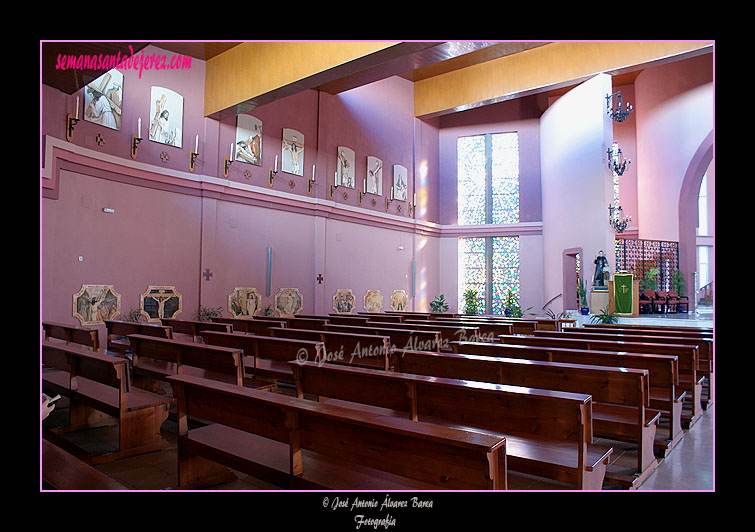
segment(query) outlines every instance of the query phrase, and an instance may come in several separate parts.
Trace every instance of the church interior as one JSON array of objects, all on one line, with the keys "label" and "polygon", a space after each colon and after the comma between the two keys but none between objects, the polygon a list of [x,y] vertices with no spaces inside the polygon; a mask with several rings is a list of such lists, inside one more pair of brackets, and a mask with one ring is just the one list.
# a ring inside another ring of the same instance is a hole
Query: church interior
[{"label": "church interior", "polygon": [[503,42],[264,41],[258,42],[40,42],[40,391],[40,491],[301,491],[342,490],[419,493],[500,490],[527,492],[600,491],[714,492],[715,52],[714,41],[582,41]]}]

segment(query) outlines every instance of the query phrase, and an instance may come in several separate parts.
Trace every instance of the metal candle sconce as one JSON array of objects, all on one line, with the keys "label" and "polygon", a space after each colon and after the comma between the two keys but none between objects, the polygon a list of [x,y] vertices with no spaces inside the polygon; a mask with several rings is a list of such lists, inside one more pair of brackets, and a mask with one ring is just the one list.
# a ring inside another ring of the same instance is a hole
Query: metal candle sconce
[{"label": "metal candle sconce", "polygon": [[277,155],[275,156],[274,169],[269,169],[269,186],[272,187],[274,182],[274,177],[278,172],[278,157]]},{"label": "metal candle sconce", "polygon": [[66,115],[65,123],[66,141],[72,141],[73,130],[75,126],[79,120],[78,116],[79,114],[79,98],[77,95],[76,100],[76,106],[75,117],[68,113]]},{"label": "metal candle sconce", "polygon": [[198,158],[198,141],[199,137],[197,134],[195,142],[195,148],[194,150],[190,152],[190,159],[189,168],[192,173],[194,172],[195,168],[196,159]]},{"label": "metal candle sconce", "polygon": [[136,135],[132,135],[131,140],[130,150],[130,154],[132,159],[137,159],[137,148],[139,144],[143,139],[141,135],[141,117],[138,120],[138,132]]},{"label": "metal candle sconce", "polygon": [[231,164],[233,163],[233,158],[234,146],[232,142],[231,144],[229,156],[229,157],[224,158],[224,169],[223,174],[225,178],[227,178]]},{"label": "metal candle sconce", "polygon": [[310,179],[308,179],[308,195],[311,195],[312,191],[312,187],[315,182],[315,166],[313,163],[312,171],[312,175]]},{"label": "metal candle sconce", "polygon": [[394,201],[394,189],[395,188],[391,187],[390,192],[390,198],[388,197],[386,197],[386,212],[388,212],[389,208],[391,202]]}]

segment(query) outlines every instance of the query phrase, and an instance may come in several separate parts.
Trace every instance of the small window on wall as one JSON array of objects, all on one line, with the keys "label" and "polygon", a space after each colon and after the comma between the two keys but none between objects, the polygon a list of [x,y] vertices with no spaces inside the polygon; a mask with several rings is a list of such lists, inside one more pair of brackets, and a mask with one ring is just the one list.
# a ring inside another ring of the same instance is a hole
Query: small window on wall
[{"label": "small window on wall", "polygon": [[507,132],[459,137],[457,141],[457,219],[459,225],[504,224],[519,223],[519,148],[517,132]]},{"label": "small window on wall", "polygon": [[708,212],[707,189],[707,173],[703,177],[700,188],[698,200],[698,230],[697,235],[701,235],[703,236],[708,235]]}]

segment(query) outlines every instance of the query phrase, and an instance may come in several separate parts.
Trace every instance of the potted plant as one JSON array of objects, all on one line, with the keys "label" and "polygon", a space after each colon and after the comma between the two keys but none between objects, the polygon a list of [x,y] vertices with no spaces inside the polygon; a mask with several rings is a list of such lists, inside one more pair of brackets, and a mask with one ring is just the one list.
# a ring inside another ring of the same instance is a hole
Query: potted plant
[{"label": "potted plant", "polygon": [[680,269],[676,269],[672,275],[671,281],[671,285],[677,293],[679,297],[685,296],[686,284],[682,273]]},{"label": "potted plant", "polygon": [[123,316],[123,321],[132,322],[140,322],[144,321],[144,315],[142,314],[140,309],[135,309],[131,308],[128,313]]},{"label": "potted plant", "polygon": [[211,318],[221,316],[222,311],[222,307],[218,307],[214,308],[210,307],[204,307],[200,305],[199,309],[195,318],[199,321],[211,321]]},{"label": "potted plant", "polygon": [[274,316],[274,309],[272,304],[268,304],[263,310],[263,316],[270,317]]},{"label": "potted plant", "polygon": [[430,305],[432,312],[439,313],[443,313],[448,310],[449,306],[444,297],[444,294],[440,294],[442,295],[437,296],[434,300],[430,302]]},{"label": "potted plant", "polygon": [[477,315],[479,311],[478,291],[472,288],[468,288],[463,294],[464,300],[465,301],[464,312],[466,314]]},{"label": "potted plant", "polygon": [[642,292],[647,291],[654,291],[657,289],[658,285],[657,277],[660,271],[658,267],[649,269],[639,283],[639,287]]},{"label": "potted plant", "polygon": [[577,287],[577,293],[580,304],[580,313],[583,315],[589,315],[589,308],[587,303],[586,294],[586,289],[584,284],[584,280],[580,277],[579,280],[579,284]]},{"label": "potted plant", "polygon": [[[523,317],[523,311],[519,304],[518,297],[514,294],[512,289],[508,289],[506,298],[504,304],[504,315],[508,317],[513,317],[518,318]],[[529,310],[533,307],[529,307],[524,310]]]},{"label": "potted plant", "polygon": [[613,312],[609,312],[608,307],[606,307],[600,311],[600,313],[595,315],[591,317],[591,323],[599,323],[608,324],[617,323],[618,319]]}]

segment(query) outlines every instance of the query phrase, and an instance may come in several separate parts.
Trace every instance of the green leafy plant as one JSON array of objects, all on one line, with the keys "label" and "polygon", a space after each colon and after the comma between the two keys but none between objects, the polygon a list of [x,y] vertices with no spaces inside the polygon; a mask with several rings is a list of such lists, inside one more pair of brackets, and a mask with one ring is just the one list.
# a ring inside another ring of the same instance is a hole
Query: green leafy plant
[{"label": "green leafy plant", "polygon": [[617,323],[618,319],[613,312],[609,312],[608,306],[603,309],[597,314],[593,315],[591,318],[591,323],[599,323],[608,324]]},{"label": "green leafy plant", "polygon": [[645,273],[644,278],[640,280],[639,285],[641,291],[652,291],[657,289],[658,285],[657,277],[660,271],[656,266],[655,268],[651,268]]},{"label": "green leafy plant", "polygon": [[221,316],[222,312],[222,307],[215,307],[217,308],[209,307],[204,307],[200,305],[199,309],[195,318],[199,321],[210,321],[212,317],[217,317]]},{"label": "green leafy plant", "polygon": [[679,296],[685,296],[686,286],[686,282],[682,273],[680,269],[676,269],[672,275],[671,282],[672,287],[677,292]]},{"label": "green leafy plant", "polygon": [[142,314],[140,309],[135,309],[131,308],[127,314],[123,315],[123,321],[132,322],[141,322],[145,321],[144,315]]},{"label": "green leafy plant", "polygon": [[267,317],[270,316],[270,317],[274,315],[274,308],[272,304],[268,304],[263,310],[263,315]]},{"label": "green leafy plant", "polygon": [[583,278],[579,277],[579,284],[576,289],[578,298],[581,306],[584,307],[588,307],[586,296],[586,290]]},{"label": "green leafy plant", "polygon": [[[519,304],[518,296],[514,294],[512,289],[509,289],[504,303],[504,314],[509,317],[514,317],[518,318],[523,316],[524,312],[521,308]],[[523,310],[527,311],[533,307],[529,307]],[[531,315],[536,315],[533,313],[528,313]]]},{"label": "green leafy plant", "polygon": [[434,300],[430,302],[431,311],[437,313],[442,313],[446,312],[449,308],[449,306],[445,299],[444,294],[440,294],[442,295],[437,296]]},{"label": "green leafy plant", "polygon": [[478,291],[472,288],[468,288],[463,294],[464,302],[465,300],[464,313],[466,314],[477,315],[479,311]]},{"label": "green leafy plant", "polygon": [[545,310],[545,316],[551,319],[566,319],[570,317],[566,310],[563,311],[557,316],[553,310],[549,308]]}]

